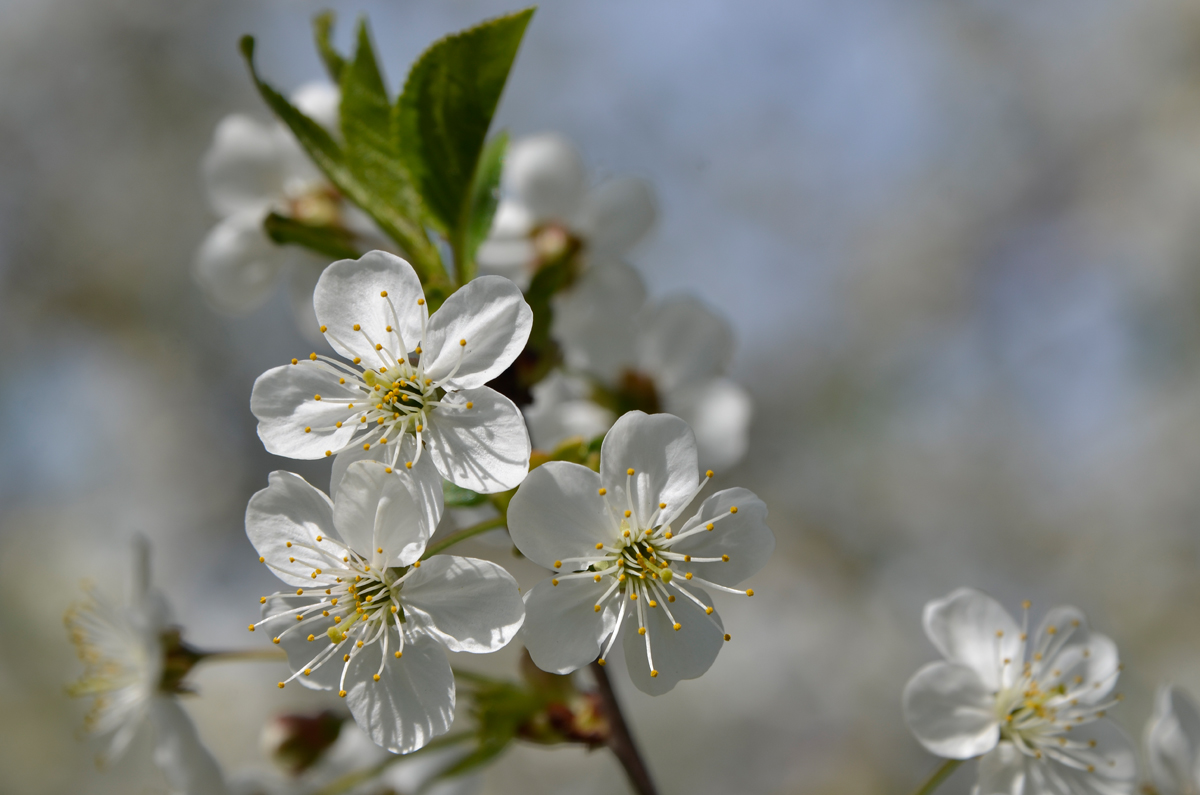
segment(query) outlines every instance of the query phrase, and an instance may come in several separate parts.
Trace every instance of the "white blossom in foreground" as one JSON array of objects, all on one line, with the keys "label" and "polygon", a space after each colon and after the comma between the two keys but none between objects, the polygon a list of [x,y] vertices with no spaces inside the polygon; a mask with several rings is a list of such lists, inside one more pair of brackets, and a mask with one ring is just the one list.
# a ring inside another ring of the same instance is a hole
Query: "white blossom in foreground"
[{"label": "white blossom in foreground", "polygon": [[310,459],[349,453],[349,460],[367,457],[385,462],[388,469],[409,468],[421,482],[436,481],[430,462],[443,477],[461,487],[488,494],[512,488],[521,482],[528,470],[530,443],[522,416],[512,401],[483,385],[503,371],[522,350],[530,332],[533,314],[514,284],[497,276],[476,278],[449,297],[438,311],[430,315],[417,274],[407,262],[387,252],[373,251],[359,259],[338,261],[327,268],[313,293],[320,329],[332,347],[352,363],[316,354],[267,371],[255,381],[250,406],[259,421],[258,434],[269,452],[293,458]]},{"label": "white blossom in foreground", "polygon": [[751,597],[754,590],[734,587],[764,566],[774,549],[775,539],[765,523],[767,508],[753,493],[741,488],[722,490],[707,498],[687,520],[681,518],[714,473],[699,477],[695,440],[691,431],[679,417],[631,412],[619,419],[603,440],[599,473],[574,463],[550,462],[533,470],[511,501],[507,516],[513,542],[526,557],[557,572],[527,592],[524,640],[534,662],[547,672],[568,673],[598,659],[603,665],[617,639],[623,636],[626,660],[635,685],[652,696],[671,690],[680,680],[699,677],[712,665],[723,642],[730,640],[703,587]]},{"label": "white blossom in foreground", "polygon": [[576,288],[556,299],[553,332],[561,344],[571,380],[588,379],[587,387],[572,385],[534,390],[535,402],[525,411],[535,445],[547,450],[567,436],[582,435],[588,438],[606,413],[610,425],[621,413],[636,409],[651,413],[666,412],[681,417],[695,430],[702,465],[723,468],[739,462],[746,452],[752,408],[751,399],[743,388],[723,375],[733,354],[733,335],[727,322],[699,301],[689,298],[674,298],[647,306],[641,280],[631,268],[617,264],[590,269],[580,280]]},{"label": "white blossom in foreground", "polygon": [[[339,226],[373,244],[380,238],[370,219],[344,200],[309,158],[290,131],[279,122],[264,123],[243,114],[231,114],[218,123],[213,142],[202,163],[203,180],[212,210],[221,219],[206,236],[195,256],[193,272],[206,297],[219,310],[231,313],[250,311],[268,298],[281,271],[290,271],[292,297],[301,329],[315,328],[311,307],[312,286],[329,259],[294,245],[276,245],[263,230],[263,220],[272,212],[314,224]],[[340,93],[333,85],[314,83],[302,87],[291,100],[305,114],[332,131],[337,130]]]},{"label": "white blossom in foreground", "polygon": [[976,795],[1115,795],[1132,792],[1136,773],[1134,749],[1128,738],[1104,716],[1121,698],[1112,692],[1120,670],[1115,644],[1105,636],[1090,630],[1082,613],[1072,606],[1051,609],[1031,637],[1028,630],[1028,602],[1018,624],[995,599],[965,587],[926,605],[924,613],[925,634],[946,659],[922,667],[907,684],[903,696],[905,718],[914,735],[931,753],[956,760],[981,756]]},{"label": "white blossom in foreground", "polygon": [[574,147],[561,136],[551,133],[519,139],[509,147],[502,176],[503,197],[498,205],[488,239],[480,247],[477,258],[481,272],[505,276],[525,289],[539,267],[579,253],[595,261],[619,259],[651,229],[656,214],[652,190],[644,180],[628,177],[609,180],[589,190],[583,162]]},{"label": "white blossom in foreground", "polygon": [[1194,700],[1177,686],[1164,686],[1157,693],[1154,713],[1147,725],[1145,735],[1146,757],[1151,778],[1158,795],[1194,795],[1200,792],[1200,713]]},{"label": "white blossom in foreground", "polygon": [[491,562],[443,554],[420,560],[443,509],[440,491],[428,495],[413,478],[387,474],[381,465],[359,461],[348,467],[334,501],[292,472],[271,473],[269,486],[252,497],[246,511],[246,533],[266,565],[293,590],[262,598],[265,619],[250,628],[265,627],[286,652],[293,675],[279,685],[295,680],[313,689],[337,690],[346,700],[357,724],[378,744],[398,754],[415,750],[449,729],[455,706],[454,679],[442,649],[479,653],[494,651],[506,645],[522,625],[524,610],[516,582],[505,570]]},{"label": "white blossom in foreground", "polygon": [[175,792],[187,795],[219,795],[227,791],[218,765],[200,741],[193,725],[174,696],[185,691],[181,681],[196,659],[195,654],[181,645],[178,631],[170,625],[169,611],[161,593],[150,586],[149,549],[145,539],[137,538],[134,543],[134,566],[129,580],[132,593],[128,604],[117,604],[90,586],[86,601],[71,608],[65,618],[69,635],[85,668],[82,677],[68,688],[71,695],[94,698],[84,723],[89,732],[107,736],[107,749],[97,758],[100,764],[110,764],[122,754],[144,723],[152,726],[156,742],[155,759]]}]

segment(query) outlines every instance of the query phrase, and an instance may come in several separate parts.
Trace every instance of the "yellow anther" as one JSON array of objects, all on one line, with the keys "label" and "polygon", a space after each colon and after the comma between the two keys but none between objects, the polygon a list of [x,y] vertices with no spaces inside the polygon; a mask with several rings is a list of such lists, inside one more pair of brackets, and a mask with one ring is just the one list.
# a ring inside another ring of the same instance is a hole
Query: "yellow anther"
[{"label": "yellow anther", "polygon": [[651,608],[653,608],[657,607],[657,602],[654,600],[649,600],[648,603]]},{"label": "yellow anther", "polygon": [[598,494],[601,496],[605,496],[607,493],[607,489],[602,487],[602,488],[598,489]]},{"label": "yellow anther", "polygon": [[315,640],[315,635],[311,634],[307,637],[307,641],[311,642]]},{"label": "yellow anther", "polygon": [[727,642],[731,640],[731,635],[727,633],[723,636],[725,641],[727,641]]},{"label": "yellow anther", "polygon": [[364,443],[363,448],[365,450],[369,450],[370,448],[370,444],[368,443]]},{"label": "yellow anther", "polygon": [[308,676],[312,673],[311,669],[307,668],[305,669],[304,670],[304,676]]},{"label": "yellow anther", "polygon": [[292,542],[288,541],[285,542],[286,547],[290,548],[292,546]]},{"label": "yellow anther", "polygon": [[386,290],[382,290],[380,294],[381,296],[386,298],[388,295],[387,291]]},{"label": "yellow anther", "polygon": [[629,530],[625,530],[624,532],[623,530],[623,536],[627,538],[630,537],[630,532]]},{"label": "yellow anther", "polygon": [[705,606],[705,610],[706,614],[711,615],[714,609],[710,606],[706,607]]},{"label": "yellow anther", "polygon": [[746,595],[751,597],[754,596],[754,591],[752,588],[745,591]]},{"label": "yellow anther", "polygon": [[385,329],[387,332],[391,332],[393,331],[393,327],[389,325],[388,324],[385,328]]},{"label": "yellow anther", "polygon": [[303,621],[303,616],[301,615],[297,615],[296,618],[297,621]]},{"label": "yellow anther", "polygon": [[255,630],[255,626],[253,625],[248,625],[248,629],[250,632],[254,632]]},{"label": "yellow anther", "polygon": [[627,468],[627,475],[631,476],[635,474],[635,470],[633,468],[629,468],[628,470]]},{"label": "yellow anther", "polygon": [[330,450],[326,450],[328,451],[325,451],[325,456],[328,457],[332,455],[332,453]]},{"label": "yellow anther", "polygon": [[298,588],[296,592],[297,595],[303,595],[303,590],[302,588]]},{"label": "yellow anther", "polygon": [[637,600],[638,596],[636,592],[631,592],[630,597],[631,600]]},{"label": "yellow anther", "polygon": [[324,538],[320,535],[318,535],[314,538],[317,542],[321,542],[323,539]]},{"label": "yellow anther", "polygon": [[685,572],[685,579],[687,580],[691,580],[693,576],[691,572],[687,572],[686,574]]},{"label": "yellow anther", "polygon": [[392,604],[391,608],[391,612],[394,614],[398,612],[398,606]]},{"label": "yellow anther", "polygon": [[737,506],[731,506],[730,508],[730,512],[731,514],[735,514],[739,511],[738,510]]},{"label": "yellow anther", "polygon": [[373,676],[373,680],[377,682],[380,681],[380,677],[381,678],[379,674],[374,674]]},{"label": "yellow anther", "polygon": [[416,431],[420,432],[423,431],[423,425],[418,424],[416,427]]},{"label": "yellow anther", "polygon": [[559,559],[554,562],[554,568],[559,569],[562,567],[562,563]]},{"label": "yellow anther", "polygon": [[412,469],[413,465],[413,462],[409,461],[405,463],[405,465],[407,469]]},{"label": "yellow anther", "polygon": [[673,595],[668,595],[668,601],[669,603],[673,603],[676,601],[676,597]]},{"label": "yellow anther", "polygon": [[666,503],[664,502],[660,502],[659,504],[659,508],[661,509],[665,509],[666,507]]},{"label": "yellow anther", "polygon": [[273,643],[278,645],[280,642],[280,638],[275,636],[272,640]]},{"label": "yellow anther", "polygon": [[643,637],[646,633],[646,631],[645,627],[639,627],[638,632],[639,635],[643,635]]},{"label": "yellow anther", "polygon": [[340,690],[338,695],[342,698],[345,698],[348,692],[344,690]]},{"label": "yellow anther", "polygon": [[289,557],[289,562],[295,562],[295,558],[293,557]]},{"label": "yellow anther", "polygon": [[684,561],[686,562],[690,562],[691,560],[691,556],[689,555],[685,555],[684,557]]},{"label": "yellow anther", "polygon": [[355,364],[360,364],[361,362],[361,358],[359,357],[354,357],[353,362]]},{"label": "yellow anther", "polygon": [[297,365],[298,364],[298,360],[297,358],[293,358],[292,357],[291,362],[293,365]]},{"label": "yellow anther", "polygon": [[1022,608],[1026,610],[1030,609],[1031,605],[1031,601],[1025,599],[1022,603]]},{"label": "yellow anther", "polygon": [[355,331],[359,331],[362,329],[361,328],[360,324],[354,324],[353,326],[353,330]]},{"label": "yellow anther", "polygon": [[997,638],[1001,638],[1004,634],[1003,630],[997,630],[995,634]]},{"label": "yellow anther", "polygon": [[669,530],[664,533],[664,537],[665,539],[669,539],[673,538],[673,533]]},{"label": "yellow anther", "polygon": [[601,578],[601,574],[597,574],[595,575],[594,576],[594,581],[596,582],[600,582]]},{"label": "yellow anther", "polygon": [[706,526],[706,530],[710,531],[714,530],[714,524],[712,523],[707,523]]},{"label": "yellow anther", "polygon": [[260,597],[260,604],[264,604],[266,601],[266,597]]},{"label": "yellow anther", "polygon": [[327,330],[327,326],[323,325],[321,325],[319,329],[320,333],[325,333]]},{"label": "yellow anther", "polygon": [[425,302],[424,298],[418,298],[417,302],[419,306],[420,305],[424,305],[426,303]]},{"label": "yellow anther", "polygon": [[278,688],[282,689],[285,687],[285,683],[283,681],[279,681],[281,682],[278,682]]},{"label": "yellow anther", "polygon": [[602,667],[606,665],[606,660],[603,658],[599,658],[596,663]]},{"label": "yellow anther", "polygon": [[631,515],[631,511],[627,509],[624,512],[624,516],[628,519]]},{"label": "yellow anther", "polygon": [[[595,545],[595,549],[600,550],[603,548],[603,543],[598,543]],[[261,563],[261,558],[260,561]]]},{"label": "yellow anther", "polygon": [[390,467],[385,467],[385,472],[389,474],[393,472],[393,469]]},{"label": "yellow anther", "polygon": [[707,478],[711,478],[715,475],[714,474],[713,470],[709,469],[711,470],[707,470],[706,475]]},{"label": "yellow anther", "polygon": [[552,579],[551,581],[553,586],[557,586],[559,584],[559,580],[557,579]]},{"label": "yellow anther", "polygon": [[314,395],[314,401],[319,401],[321,400],[321,396],[318,394]]},{"label": "yellow anther", "polygon": [[[337,598],[333,598],[330,603],[335,606],[339,603]],[[327,593],[329,592],[328,590]]]},{"label": "yellow anther", "polygon": [[416,568],[420,568],[421,566],[421,561],[417,560],[419,561],[414,562],[413,567]]},{"label": "yellow anther", "polygon": [[348,662],[350,658],[350,654],[346,653],[348,654],[344,654],[343,659],[344,662]]},{"label": "yellow anther", "polygon": [[306,426],[305,429],[305,433],[310,433],[311,431],[311,426]]},{"label": "yellow anther", "polygon": [[596,604],[595,606],[594,604],[594,612],[600,612],[602,608],[600,604]]},{"label": "yellow anther", "polygon": [[340,624],[342,620],[342,616],[335,616],[334,619],[335,624]]},{"label": "yellow anther", "polygon": [[1057,628],[1053,626],[1051,626],[1046,629],[1047,634],[1054,636],[1057,632]]},{"label": "yellow anther", "polygon": [[466,408],[468,409],[472,409],[474,405],[472,401],[468,401],[466,404]]},{"label": "yellow anther", "polygon": [[402,653],[401,651],[397,651],[394,653],[394,657],[398,659],[402,657]]},{"label": "yellow anther", "polygon": [[261,556],[258,559],[260,563],[264,563],[265,562],[265,558]]},{"label": "yellow anther", "polygon": [[681,629],[681,624],[677,622],[673,624],[673,630],[678,631]]},{"label": "yellow anther", "polygon": [[730,558],[728,554],[722,554],[721,558],[723,562],[727,562],[731,559]]},{"label": "yellow anther", "polygon": [[659,672],[656,670],[651,670],[650,674],[652,678],[656,678],[657,677]]},{"label": "yellow anther", "polygon": [[316,353],[314,353],[316,352],[310,353],[309,358],[311,361],[316,361],[318,357]]},{"label": "yellow anther", "polygon": [[377,343],[375,346],[375,350],[379,351],[380,350],[381,350],[383,346],[381,344]]},{"label": "yellow anther", "polygon": [[460,346],[465,347],[467,342],[465,339],[460,339]]}]

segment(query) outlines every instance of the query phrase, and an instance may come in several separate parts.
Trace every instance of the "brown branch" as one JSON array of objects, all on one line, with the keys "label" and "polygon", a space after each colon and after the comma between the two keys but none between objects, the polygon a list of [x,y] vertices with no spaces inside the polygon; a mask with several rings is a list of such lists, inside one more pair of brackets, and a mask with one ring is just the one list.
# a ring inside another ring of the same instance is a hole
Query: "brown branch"
[{"label": "brown branch", "polygon": [[608,746],[623,767],[635,792],[641,795],[657,795],[657,790],[639,750],[630,732],[611,684],[604,667],[596,662],[592,662],[591,667],[610,726]]}]

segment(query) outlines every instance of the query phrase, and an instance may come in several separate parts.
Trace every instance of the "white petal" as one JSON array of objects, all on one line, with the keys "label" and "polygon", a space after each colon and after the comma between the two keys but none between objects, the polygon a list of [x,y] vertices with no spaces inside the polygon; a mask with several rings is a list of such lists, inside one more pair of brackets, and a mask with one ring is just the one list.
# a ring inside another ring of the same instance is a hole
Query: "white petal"
[{"label": "white petal", "polygon": [[[661,602],[656,608],[644,607],[654,666],[659,675],[653,677],[646,653],[646,636],[639,635],[636,614],[628,614],[634,603],[627,604],[627,613],[622,629],[626,661],[631,679],[639,689],[651,695],[660,695],[669,691],[681,680],[698,678],[711,667],[724,642],[720,616],[715,612],[709,616],[690,599],[680,596],[668,607],[681,628],[676,631]],[[712,605],[710,597],[701,589],[688,586],[688,591],[707,604]]]},{"label": "white petal", "polygon": [[934,662],[923,667],[908,681],[903,694],[903,707],[906,722],[918,741],[933,754],[951,759],[968,759],[986,753],[997,745],[999,737],[999,723],[995,713],[995,698],[993,692],[971,668],[954,663]]},{"label": "white petal", "polygon": [[250,211],[262,214],[276,201],[282,197],[284,184],[287,177],[286,159],[279,147],[274,124],[260,122],[242,114],[233,114],[222,119],[215,131],[213,144],[206,153],[202,162],[202,174],[212,209],[221,216]]},{"label": "white petal", "polygon": [[647,181],[632,177],[623,177],[604,182],[586,195],[578,219],[579,230],[586,236],[589,247],[594,251],[599,251],[611,256],[620,256],[633,247],[652,227],[656,218],[656,210],[652,187]]},{"label": "white petal", "polygon": [[442,514],[443,501],[440,489],[433,500],[425,499],[411,477],[401,470],[388,474],[385,468],[373,462],[359,461],[350,464],[340,482],[333,506],[333,520],[341,536],[351,549],[380,566],[408,566],[419,559]]},{"label": "white petal", "polygon": [[645,301],[645,288],[640,276],[630,266],[617,262],[596,263],[583,274],[573,288],[556,296],[553,302],[552,335],[561,343],[566,363],[572,368],[588,372],[611,383],[625,370],[635,368],[637,363],[636,351],[642,311]]},{"label": "white petal", "polygon": [[667,300],[646,308],[638,348],[638,370],[653,375],[661,393],[668,393],[688,385],[705,382],[717,375],[727,367],[733,351],[732,331],[727,321],[700,301],[689,297],[682,297]]},{"label": "white petal", "polygon": [[1095,742],[1094,746],[1065,752],[1075,761],[1072,766],[1053,759],[1049,754],[1029,763],[1034,783],[1046,782],[1037,788],[1029,788],[1031,793],[1061,793],[1065,795],[1133,795],[1136,780],[1136,751],[1130,739],[1110,721],[1101,719],[1078,727],[1071,732],[1071,739],[1085,744]]},{"label": "white petal", "polygon": [[1021,658],[1020,628],[1003,607],[989,596],[973,589],[962,588],[941,599],[932,601],[925,606],[923,618],[926,635],[948,661],[964,665],[974,670],[984,684],[994,691],[1001,687],[1003,670],[1011,676],[1016,666],[1004,666],[1003,662],[1006,658],[1016,660]]},{"label": "white petal", "polygon": [[[511,400],[487,387],[459,391],[455,396],[463,407],[439,406],[429,415],[425,435],[428,446],[427,452],[444,478],[461,487],[481,493],[495,493],[516,487],[527,474],[531,449],[528,435],[521,414]],[[467,402],[473,403],[470,409],[464,408]]]},{"label": "white petal", "polygon": [[741,461],[748,447],[750,422],[753,414],[753,402],[748,393],[740,386],[728,379],[719,378],[695,384],[661,396],[664,410],[678,416],[691,426],[696,436],[700,466],[721,470],[729,468]]},{"label": "white petal", "polygon": [[[321,600],[317,596],[272,595],[262,607],[264,618],[271,618],[258,629],[271,638],[280,637],[279,647],[286,653],[288,666],[293,673],[307,669],[317,656],[328,648],[331,642],[326,633],[334,623],[333,619],[315,612],[302,623],[295,621],[294,614],[287,611],[316,604]],[[307,676],[302,675],[293,680],[310,689],[321,690],[338,690],[342,669],[342,654],[334,654],[332,658],[320,665]],[[307,641],[309,635],[315,636],[313,641]]]},{"label": "white petal", "polygon": [[[691,571],[706,580],[730,587],[735,587],[760,570],[768,561],[775,548],[775,539],[765,522],[767,511],[765,504],[753,493],[743,488],[734,488],[718,492],[704,501],[699,511],[676,532],[680,534],[695,527],[713,522],[713,529],[684,539],[670,547],[670,551],[699,557],[713,557],[730,556],[728,561],[708,563],[692,562],[678,564],[680,572]],[[729,512],[733,506],[738,509],[736,514]]]},{"label": "white petal", "polygon": [[286,252],[267,237],[262,227],[262,214],[255,210],[226,218],[212,228],[197,251],[193,264],[193,277],[212,306],[222,312],[233,314],[248,312],[265,302],[270,295],[277,276],[286,258]]},{"label": "white petal", "polygon": [[[297,365],[285,365],[268,370],[257,378],[253,387],[250,404],[251,410],[258,420],[258,434],[268,452],[290,458],[311,459],[324,457],[327,450],[337,450],[348,444],[355,431],[352,422],[339,428],[335,425],[350,414],[345,403],[337,404],[332,399],[353,399],[362,394],[338,383],[338,375],[322,367],[305,362]],[[314,399],[321,394],[322,400]]]},{"label": "white petal", "polygon": [[[378,745],[394,753],[407,753],[422,747],[435,737],[447,732],[454,716],[455,691],[453,674],[444,652],[435,640],[416,634],[406,639],[402,658],[387,660],[379,683],[372,679],[379,667],[382,651],[378,643],[365,648],[352,660],[347,677],[347,704],[357,724]],[[389,641],[389,649],[396,649],[396,643]]]},{"label": "white petal", "polygon": [[567,438],[578,437],[588,441],[604,434],[615,421],[617,415],[589,400],[571,400],[555,403],[538,402],[536,396],[534,403],[525,407],[524,414],[534,447],[543,450],[551,450]]},{"label": "white petal", "polygon": [[520,628],[525,618],[525,609],[516,580],[497,564],[479,559],[447,555],[433,555],[402,584],[401,601],[410,619],[443,642],[452,652],[493,653],[508,644]]},{"label": "white petal", "polygon": [[536,258],[536,253],[530,234],[534,227],[534,221],[528,209],[518,202],[505,199],[499,202],[488,237],[479,247],[476,253],[476,259],[480,274],[501,276],[511,280],[523,290],[528,288]]},{"label": "white petal", "polygon": [[[422,323],[428,312],[427,305],[417,303],[425,298],[419,279],[409,262],[387,252],[371,251],[356,260],[341,260],[327,266],[314,291],[314,305],[318,321],[327,327],[326,337],[333,348],[348,358],[360,357],[364,367],[391,366],[385,357],[374,349],[379,344],[395,358],[406,355],[421,345]],[[357,323],[360,331],[353,330]]]},{"label": "white petal", "polygon": [[538,220],[554,219],[564,221],[573,217],[579,208],[583,196],[586,176],[582,162],[576,149],[562,136],[550,133],[520,139],[512,143],[508,150],[502,178],[503,186],[513,199],[526,206]]},{"label": "white petal", "polygon": [[607,516],[604,499],[599,494],[600,476],[589,468],[573,463],[552,461],[532,470],[514,495],[508,508],[507,521],[513,543],[528,559],[547,568],[557,568],[554,563],[565,559],[594,556],[596,543],[612,543],[619,535],[611,518]]},{"label": "white petal", "polygon": [[[276,576],[289,585],[310,586],[331,578],[320,575],[315,581],[311,576],[316,567],[308,563],[319,560],[319,553],[303,548],[323,546],[315,538],[334,535],[333,506],[327,496],[294,473],[276,470],[269,475],[269,486],[251,496],[245,515],[245,525],[248,538]],[[336,547],[327,545],[331,555],[337,551]]]},{"label": "white petal", "polygon": [[558,587],[546,580],[534,586],[525,596],[526,618],[522,634],[522,640],[535,664],[543,670],[553,673],[566,674],[588,665],[599,656],[602,641],[610,635],[615,625],[616,616],[611,604],[596,612],[594,606],[611,583],[606,577],[599,584],[588,578],[560,580]]},{"label": "white petal", "polygon": [[1200,790],[1200,714],[1194,701],[1178,686],[1164,686],[1157,693],[1154,712],[1146,727],[1145,741],[1148,764],[1154,784],[1160,795],[1183,795]]},{"label": "white petal", "polygon": [[[399,440],[401,448],[397,457],[394,443],[373,444],[369,450],[363,450],[361,445],[356,445],[334,457],[331,475],[329,493],[336,494],[347,469],[355,461],[371,461],[382,467],[390,466],[396,460],[396,474],[411,477],[421,496],[422,504],[430,505],[443,502],[442,478],[429,457],[424,455],[416,459],[416,437],[406,432]],[[415,460],[414,466],[410,469],[405,464]]]},{"label": "white petal", "polygon": [[202,743],[192,722],[175,699],[161,696],[151,699],[150,714],[155,727],[155,762],[165,774],[173,792],[177,795],[224,795],[229,791],[221,771],[216,761]]},{"label": "white petal", "polygon": [[425,341],[424,368],[427,377],[453,390],[479,387],[499,375],[515,360],[524,347],[532,327],[533,312],[514,283],[500,276],[482,276],[465,285],[450,296],[429,320]]},{"label": "white petal", "polygon": [[305,115],[332,133],[336,133],[339,127],[341,94],[339,88],[334,84],[321,81],[313,81],[300,86],[291,96],[291,103]]},{"label": "white petal", "polygon": [[638,410],[621,416],[604,438],[601,450],[601,482],[610,492],[610,501],[619,508],[625,508],[626,502],[627,469],[634,469],[632,503],[641,527],[647,527],[652,515],[658,512],[658,504],[678,505],[689,497],[698,484],[697,450],[693,433],[681,419],[668,414],[648,415]]},{"label": "white petal", "polygon": [[[978,771],[978,782],[973,790],[973,795],[1023,795],[1027,792],[1040,795],[1041,791],[1033,789],[1033,778],[1030,772],[1030,759],[1010,742],[1005,741],[1000,743],[980,760]],[[1027,782],[1031,789],[1026,790]]]},{"label": "white petal", "polygon": [[[1033,663],[1033,674],[1048,690],[1061,682],[1073,691],[1079,687],[1078,700],[1085,703],[1096,703],[1107,699],[1118,678],[1119,662],[1116,644],[1108,637],[1090,630],[1082,612],[1075,607],[1061,606],[1049,611],[1031,637],[1030,648],[1041,658]],[[1074,678],[1082,677],[1081,686],[1074,685]]]}]

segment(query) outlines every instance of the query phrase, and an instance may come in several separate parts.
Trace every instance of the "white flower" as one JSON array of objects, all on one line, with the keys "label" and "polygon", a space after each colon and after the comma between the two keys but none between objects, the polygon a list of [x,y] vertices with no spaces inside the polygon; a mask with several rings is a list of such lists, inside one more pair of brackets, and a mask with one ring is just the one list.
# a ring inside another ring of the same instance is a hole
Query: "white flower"
[{"label": "white flower", "polygon": [[598,659],[602,665],[624,629],[624,651],[632,680],[642,690],[655,696],[668,691],[681,680],[699,677],[712,665],[723,642],[730,639],[701,586],[737,594],[753,595],[753,590],[733,588],[765,565],[774,548],[774,537],[765,525],[766,507],[752,492],[738,488],[723,490],[707,498],[689,519],[679,520],[714,473],[699,478],[695,440],[689,427],[677,417],[632,412],[619,419],[603,440],[599,473],[574,463],[550,462],[533,470],[512,499],[507,514],[512,541],[527,558],[556,572],[553,578],[537,585],[526,595],[525,643],[536,665],[547,671],[565,674]]},{"label": "white flower", "polygon": [[627,266],[611,264],[590,269],[580,280],[575,289],[557,298],[554,313],[554,335],[560,341],[568,368],[591,377],[591,390],[560,382],[534,392],[534,403],[525,411],[534,443],[546,450],[570,435],[594,436],[594,428],[607,416],[606,428],[620,414],[633,409],[674,414],[687,421],[696,434],[702,465],[724,468],[739,462],[746,452],[752,401],[743,388],[723,376],[733,352],[733,335],[726,321],[691,297],[668,299],[655,305],[645,305],[645,290],[637,273]]},{"label": "white flower", "polygon": [[1149,771],[1158,795],[1195,795],[1200,792],[1200,714],[1194,701],[1181,689],[1175,686],[1164,686],[1157,693],[1154,714],[1146,726],[1145,741]]},{"label": "white flower", "polygon": [[655,207],[651,190],[643,180],[627,177],[610,180],[588,190],[585,171],[579,154],[569,142],[557,134],[544,134],[517,140],[509,147],[502,177],[503,198],[498,205],[489,237],[480,247],[477,258],[481,272],[506,276],[525,288],[540,266],[580,252],[597,260],[620,259],[654,225]]},{"label": "white flower", "polygon": [[491,562],[442,554],[419,561],[443,509],[440,490],[430,493],[411,477],[390,475],[373,462],[357,462],[348,467],[334,501],[292,472],[272,472],[269,487],[252,496],[246,512],[246,532],[265,564],[294,591],[262,598],[265,619],[260,623],[286,651],[293,674],[280,687],[293,680],[315,689],[335,689],[346,699],[357,723],[376,743],[398,754],[413,751],[448,730],[453,717],[455,698],[454,678],[440,645],[453,651],[492,652],[506,645],[523,623],[524,611],[516,582],[505,570]]},{"label": "white flower", "polygon": [[150,586],[148,542],[139,537],[134,540],[134,565],[130,580],[132,591],[128,605],[116,604],[94,588],[88,588],[88,600],[71,608],[64,619],[71,639],[85,668],[83,676],[68,688],[71,695],[94,698],[84,725],[92,733],[109,736],[107,747],[97,761],[108,764],[119,757],[145,722],[152,724],[156,740],[155,761],[167,776],[174,792],[190,795],[218,795],[227,791],[218,765],[200,741],[191,722],[174,697],[182,688],[182,678],[199,657],[179,641],[179,632],[170,625],[169,610],[161,593]]},{"label": "white flower", "polygon": [[1105,718],[1106,711],[1121,698],[1112,693],[1120,668],[1115,644],[1106,636],[1090,631],[1082,613],[1074,607],[1057,607],[1049,611],[1030,640],[1028,633],[1028,602],[1020,625],[992,597],[965,587],[925,606],[924,631],[946,660],[925,665],[908,683],[903,694],[904,717],[916,737],[931,753],[956,760],[982,756],[975,795],[1116,795],[1133,791],[1135,774],[1134,749],[1126,736]]},{"label": "white flower", "polygon": [[[211,208],[221,219],[203,241],[195,257],[193,273],[207,298],[220,310],[233,313],[247,312],[266,301],[281,270],[292,270],[294,301],[302,329],[316,328],[311,316],[311,286],[329,259],[297,246],[279,246],[269,239],[261,225],[268,214],[274,212],[313,223],[340,226],[374,241],[379,237],[373,225],[358,209],[343,201],[285,126],[277,122],[263,123],[242,114],[232,114],[220,122],[202,164],[202,173]],[[340,95],[335,86],[316,83],[301,87],[292,102],[307,115],[332,130],[337,127]]]},{"label": "white flower", "polygon": [[516,487],[528,470],[530,443],[522,416],[511,401],[483,384],[501,373],[523,349],[531,328],[533,314],[514,284],[496,275],[475,279],[451,295],[431,317],[417,275],[405,260],[376,250],[359,259],[335,262],[324,271],[313,294],[320,329],[332,347],[354,365],[316,354],[264,372],[254,383],[250,407],[259,421],[258,434],[269,452],[293,458],[311,459],[354,451],[343,463],[367,456],[386,462],[389,470],[404,465],[420,479],[436,478],[429,461],[443,477],[464,488],[488,494]]}]

